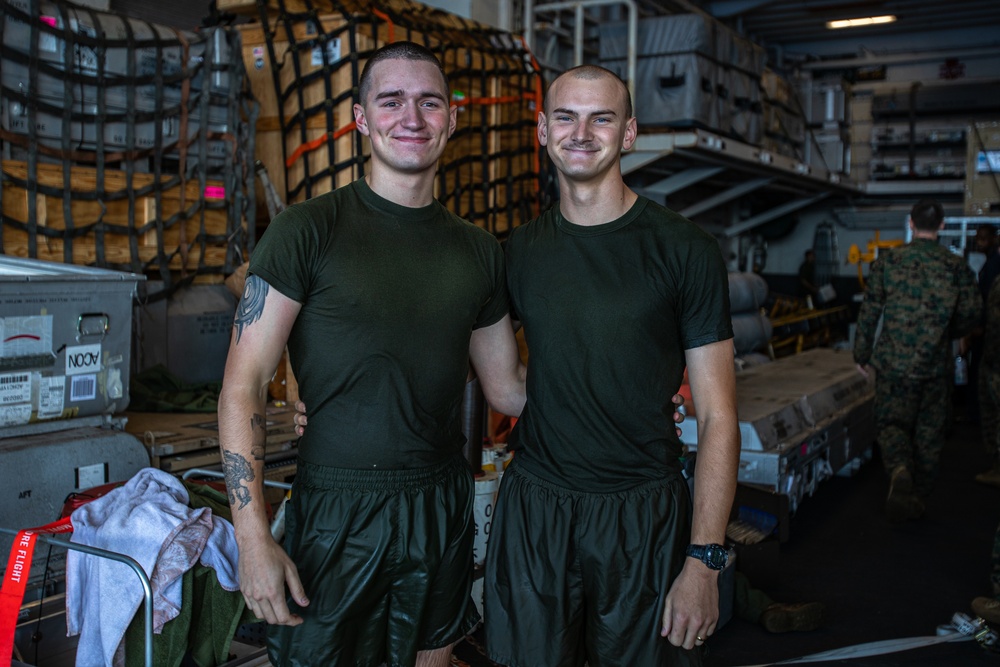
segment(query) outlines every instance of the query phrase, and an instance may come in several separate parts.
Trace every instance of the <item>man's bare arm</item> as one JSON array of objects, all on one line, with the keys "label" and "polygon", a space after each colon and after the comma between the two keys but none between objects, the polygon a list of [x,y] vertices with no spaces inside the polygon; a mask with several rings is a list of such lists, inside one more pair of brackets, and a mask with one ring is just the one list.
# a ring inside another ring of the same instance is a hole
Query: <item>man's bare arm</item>
[{"label": "man's bare arm", "polygon": [[[694,490],[691,544],[724,543],[726,527],[735,493],[739,460],[739,431],[735,387],[732,340],[725,340],[689,350],[686,355],[693,402],[697,407],[696,415],[699,438]],[[699,560],[687,558],[681,573],[672,585],[665,605],[661,633],[674,644],[690,649],[695,645],[697,637],[706,638],[714,632],[718,618],[718,572],[710,569]]]},{"label": "man's bare arm", "polygon": [[219,427],[224,472],[240,554],[239,565],[241,590],[252,612],[269,623],[296,625],[302,620],[289,612],[285,599],[285,585],[300,605],[308,604],[295,567],[279,545],[271,537],[263,491],[263,465],[265,452],[267,387],[281,356],[291,328],[300,310],[300,304],[272,289],[262,278],[252,275],[247,278],[242,299],[238,304],[219,402]]},{"label": "man's bare arm", "polygon": [[502,320],[490,326],[474,330],[470,342],[470,359],[482,386],[484,394],[492,409],[498,412],[512,416],[519,416],[525,404],[525,390],[526,368],[521,362],[510,316],[505,316]]}]

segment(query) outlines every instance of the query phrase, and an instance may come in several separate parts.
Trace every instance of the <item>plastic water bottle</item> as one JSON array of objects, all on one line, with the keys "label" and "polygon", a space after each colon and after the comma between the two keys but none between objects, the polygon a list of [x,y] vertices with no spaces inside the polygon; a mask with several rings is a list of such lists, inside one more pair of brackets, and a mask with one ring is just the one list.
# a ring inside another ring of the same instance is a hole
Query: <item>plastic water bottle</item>
[{"label": "plastic water bottle", "polygon": [[965,386],[968,381],[968,372],[967,363],[963,355],[957,355],[955,359],[955,386]]}]

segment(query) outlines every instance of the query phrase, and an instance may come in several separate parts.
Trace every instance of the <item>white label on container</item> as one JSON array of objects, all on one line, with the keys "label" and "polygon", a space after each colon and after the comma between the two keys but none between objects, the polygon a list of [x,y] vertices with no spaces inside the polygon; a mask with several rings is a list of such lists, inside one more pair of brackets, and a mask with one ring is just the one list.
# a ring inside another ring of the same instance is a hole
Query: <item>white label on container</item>
[{"label": "white label on container", "polygon": [[2,349],[0,349],[0,357],[6,358],[37,355],[52,352],[53,315],[40,315],[38,316],[12,317],[3,318],[3,323],[0,332],[2,336]]},{"label": "white label on container", "polygon": [[30,409],[31,395],[31,374],[28,372],[18,372],[16,373],[10,373],[0,374],[0,405],[6,406],[21,403],[28,403]]},{"label": "white label on container", "polygon": [[74,375],[71,379],[70,401],[73,402],[87,401],[96,398],[96,390],[97,380],[96,375]]},{"label": "white label on container", "polygon": [[65,357],[66,362],[65,373],[68,376],[87,373],[96,373],[101,367],[101,348],[100,344],[93,344],[89,345],[71,346],[66,348]]},{"label": "white label on container", "polygon": [[0,427],[6,427],[26,424],[30,421],[31,411],[31,403],[6,406],[0,406]]},{"label": "white label on container", "polygon": [[56,376],[54,377],[41,377],[39,381],[37,419],[50,419],[60,417],[64,408],[66,376]]},{"label": "white label on container", "polygon": [[[341,41],[339,37],[326,42],[326,56],[327,60],[326,64],[332,65],[341,59]],[[323,58],[323,47],[315,47],[312,51],[311,64],[315,67],[320,67],[324,65]]]},{"label": "white label on container", "polygon": [[987,151],[979,151],[977,155],[976,173],[995,173],[1000,172],[1000,150],[991,150]]}]

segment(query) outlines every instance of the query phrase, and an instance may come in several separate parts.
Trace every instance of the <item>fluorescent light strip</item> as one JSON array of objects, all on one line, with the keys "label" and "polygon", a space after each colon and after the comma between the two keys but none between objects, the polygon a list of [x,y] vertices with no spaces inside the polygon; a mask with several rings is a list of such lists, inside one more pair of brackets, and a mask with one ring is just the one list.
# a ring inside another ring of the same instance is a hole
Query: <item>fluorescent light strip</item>
[{"label": "fluorescent light strip", "polygon": [[894,15],[879,16],[838,20],[825,22],[828,29],[838,29],[883,24],[891,23],[897,20]]}]

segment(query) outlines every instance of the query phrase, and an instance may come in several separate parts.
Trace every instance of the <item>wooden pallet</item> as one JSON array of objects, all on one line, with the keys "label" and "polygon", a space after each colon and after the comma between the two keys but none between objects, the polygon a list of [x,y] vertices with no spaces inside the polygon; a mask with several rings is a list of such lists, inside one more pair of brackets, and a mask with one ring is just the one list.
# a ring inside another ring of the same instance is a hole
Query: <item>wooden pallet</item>
[{"label": "wooden pallet", "polygon": [[[194,468],[222,469],[217,415],[213,413],[151,413],[129,412],[126,430],[141,440],[148,449],[152,466],[178,475]],[[279,462],[293,458],[298,438],[294,432],[294,412],[291,408],[269,405],[267,411],[266,461]],[[265,471],[265,478],[274,479],[275,473],[270,468]],[[281,475],[287,475],[287,466],[277,466],[282,468]]]}]

